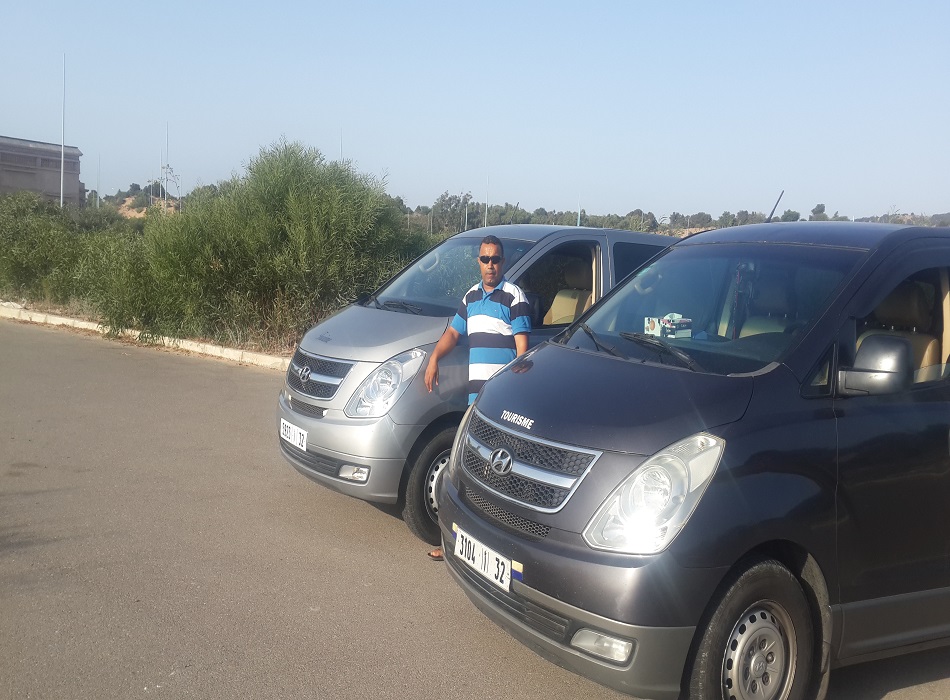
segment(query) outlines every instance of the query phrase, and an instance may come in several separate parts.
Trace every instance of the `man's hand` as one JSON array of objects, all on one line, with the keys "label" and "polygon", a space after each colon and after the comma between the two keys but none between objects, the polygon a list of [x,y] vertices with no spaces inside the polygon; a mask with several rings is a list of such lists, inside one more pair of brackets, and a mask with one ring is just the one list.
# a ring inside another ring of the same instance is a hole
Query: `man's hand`
[{"label": "man's hand", "polygon": [[429,392],[432,393],[433,387],[438,385],[438,376],[439,372],[438,367],[438,361],[436,357],[432,356],[429,360],[425,372],[425,384]]},{"label": "man's hand", "polygon": [[457,343],[461,335],[450,325],[443,334],[433,350],[430,356],[425,372],[425,384],[430,394],[434,386],[438,385],[439,370],[438,365],[440,359],[450,353]]}]

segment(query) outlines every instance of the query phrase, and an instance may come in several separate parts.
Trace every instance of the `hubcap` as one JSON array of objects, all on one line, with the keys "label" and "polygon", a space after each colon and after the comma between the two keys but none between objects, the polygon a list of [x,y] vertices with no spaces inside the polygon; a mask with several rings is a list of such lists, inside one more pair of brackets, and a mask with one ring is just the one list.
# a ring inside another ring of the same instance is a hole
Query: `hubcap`
[{"label": "hubcap", "polygon": [[428,513],[433,521],[437,521],[438,505],[438,489],[439,481],[443,472],[449,461],[450,451],[445,451],[436,458],[430,466],[426,476],[425,488],[426,490],[426,505]]},{"label": "hubcap", "polygon": [[788,696],[796,665],[794,628],[786,611],[779,604],[762,602],[748,609],[737,622],[729,638],[723,662],[722,677],[724,697],[730,700],[783,700]]}]

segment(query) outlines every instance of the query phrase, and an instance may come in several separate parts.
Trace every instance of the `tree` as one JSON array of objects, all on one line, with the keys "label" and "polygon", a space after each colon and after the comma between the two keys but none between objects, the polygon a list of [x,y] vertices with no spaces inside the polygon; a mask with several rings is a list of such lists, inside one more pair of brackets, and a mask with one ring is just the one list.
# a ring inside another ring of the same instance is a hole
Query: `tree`
[{"label": "tree", "polygon": [[467,208],[472,199],[471,192],[459,195],[450,195],[446,190],[432,206],[433,223],[432,224],[433,232],[442,235],[452,234],[462,231],[466,225],[470,228],[474,228],[479,225],[473,218],[470,210],[467,223],[465,213]]},{"label": "tree", "polygon": [[828,221],[829,219],[828,215],[825,212],[825,206],[822,202],[814,207],[811,211],[811,215],[809,217],[809,221]]},{"label": "tree", "polygon": [[799,221],[801,217],[799,212],[792,210],[788,209],[780,216],[780,221],[785,222],[794,222]]},{"label": "tree", "polygon": [[716,222],[719,228],[723,228],[732,226],[736,224],[736,220],[735,215],[728,211],[724,211],[721,215]]},{"label": "tree", "polygon": [[688,217],[688,223],[691,228],[702,228],[710,226],[713,220],[711,216],[708,213],[700,211]]}]

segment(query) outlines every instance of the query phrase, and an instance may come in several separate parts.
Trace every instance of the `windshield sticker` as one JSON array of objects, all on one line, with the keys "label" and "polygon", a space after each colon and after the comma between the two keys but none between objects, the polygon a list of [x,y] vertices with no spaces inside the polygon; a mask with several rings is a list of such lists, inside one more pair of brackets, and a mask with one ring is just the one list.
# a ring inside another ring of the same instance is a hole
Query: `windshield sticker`
[{"label": "windshield sticker", "polygon": [[692,337],[692,320],[687,318],[683,318],[681,314],[671,313],[661,318],[653,317],[646,317],[644,323],[644,333],[650,335],[657,336],[663,338],[688,338]]}]

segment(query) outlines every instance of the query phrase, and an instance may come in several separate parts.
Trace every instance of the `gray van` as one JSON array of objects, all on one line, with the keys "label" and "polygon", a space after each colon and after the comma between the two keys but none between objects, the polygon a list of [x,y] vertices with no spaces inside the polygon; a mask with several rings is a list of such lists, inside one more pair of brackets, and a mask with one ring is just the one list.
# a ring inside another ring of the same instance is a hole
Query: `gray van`
[{"label": "gray van", "polygon": [[950,230],[841,222],[756,224],[706,232],[679,241],[627,279],[561,335],[521,356],[487,382],[461,424],[441,489],[439,515],[449,571],[479,608],[520,640],[559,664],[622,691],[644,698],[718,700],[789,700],[824,697],[830,668],[950,643]]},{"label": "gray van", "polygon": [[382,503],[402,503],[402,516],[412,532],[435,545],[439,542],[437,484],[448,457],[457,426],[467,406],[467,346],[464,342],[441,363],[438,390],[428,393],[420,377],[427,358],[459,306],[464,292],[480,279],[476,259],[481,238],[492,233],[504,242],[507,278],[522,287],[533,307],[532,345],[559,334],[617,282],[676,239],[629,231],[541,225],[511,225],[472,230],[449,238],[413,262],[373,294],[338,311],[307,332],[294,353],[278,403],[277,427],[282,455],[302,474],[324,485],[357,498]]}]

